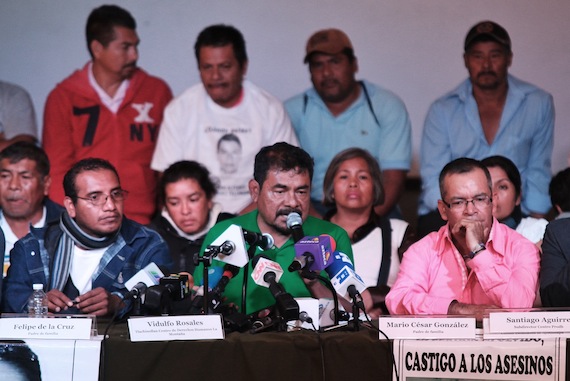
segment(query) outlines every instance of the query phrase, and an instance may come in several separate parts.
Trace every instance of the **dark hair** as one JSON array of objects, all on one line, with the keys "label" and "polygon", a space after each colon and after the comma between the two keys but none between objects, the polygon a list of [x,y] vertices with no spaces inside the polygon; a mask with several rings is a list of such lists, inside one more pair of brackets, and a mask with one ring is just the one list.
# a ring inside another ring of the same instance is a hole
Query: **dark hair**
[{"label": "dark hair", "polygon": [[356,158],[361,158],[366,162],[373,184],[373,206],[380,205],[384,202],[384,190],[382,182],[382,173],[379,165],[375,158],[366,150],[360,148],[352,147],[344,150],[335,155],[329,165],[325,175],[323,185],[324,197],[323,204],[328,207],[335,206],[335,201],[333,196],[334,190],[334,179],[340,167],[345,161]]},{"label": "dark hair", "polygon": [[29,381],[41,381],[41,371],[38,357],[29,347],[24,341],[18,340],[3,340],[2,344],[0,344],[0,361],[7,363],[18,369],[23,376]]},{"label": "dark hair", "polygon": [[230,133],[222,136],[218,141],[217,146],[217,150],[219,151],[221,143],[224,141],[226,141],[235,142],[241,146],[241,142],[239,138],[234,134]]},{"label": "dark hair", "polygon": [[63,181],[63,185],[65,196],[70,197],[74,203],[77,201],[77,196],[76,179],[79,174],[86,171],[91,171],[108,170],[113,172],[117,177],[119,179],[118,173],[114,166],[107,160],[99,158],[87,158],[79,161],[70,168],[65,175]]},{"label": "dark hair", "polygon": [[476,169],[481,169],[484,173],[487,179],[488,186],[490,191],[492,190],[492,182],[490,174],[486,166],[481,163],[481,161],[469,158],[462,157],[454,160],[445,165],[440,174],[439,181],[440,193],[443,200],[445,198],[444,181],[447,176],[455,174],[460,174],[467,173],[471,172]]},{"label": "dark hair", "polygon": [[206,46],[222,47],[231,44],[232,46],[235,57],[242,69],[248,60],[245,42],[243,36],[239,30],[232,26],[221,24],[216,25],[213,25],[206,28],[200,32],[194,46],[195,54],[197,61],[199,64],[200,55],[199,57],[201,47]]},{"label": "dark hair", "polygon": [[570,211],[570,167],[557,173],[551,180],[549,187],[549,192],[552,204],[555,206],[559,206],[562,211],[566,212]]},{"label": "dark hair", "polygon": [[517,197],[521,196],[522,188],[522,182],[519,170],[513,162],[509,159],[503,156],[498,155],[494,156],[491,156],[484,159],[480,162],[487,168],[498,167],[503,169],[509,179],[514,186]]},{"label": "dark hair", "polygon": [[164,203],[166,200],[166,185],[177,182],[184,179],[192,179],[197,182],[205,193],[207,199],[210,200],[215,196],[217,192],[216,187],[210,178],[210,174],[206,167],[195,161],[179,161],[169,166],[163,173],[159,185],[159,197]]},{"label": "dark hair", "polygon": [[21,160],[28,159],[34,161],[36,164],[36,168],[42,178],[49,175],[50,171],[50,162],[44,150],[36,145],[32,143],[24,141],[19,141],[10,145],[0,152],[0,160],[7,159],[12,164],[20,162]]},{"label": "dark hair", "polygon": [[254,168],[254,172],[253,176],[261,188],[267,177],[268,171],[272,169],[276,169],[282,171],[294,170],[298,173],[308,172],[311,182],[313,177],[313,170],[314,164],[313,160],[307,152],[300,148],[285,142],[280,142],[270,146],[263,147],[257,154],[255,158]]},{"label": "dark hair", "polygon": [[114,27],[119,26],[134,30],[136,29],[136,21],[128,11],[115,5],[103,5],[93,10],[88,17],[86,27],[86,31],[87,47],[92,58],[93,54],[91,50],[91,43],[94,39],[99,42],[105,47],[112,41],[115,39]]}]

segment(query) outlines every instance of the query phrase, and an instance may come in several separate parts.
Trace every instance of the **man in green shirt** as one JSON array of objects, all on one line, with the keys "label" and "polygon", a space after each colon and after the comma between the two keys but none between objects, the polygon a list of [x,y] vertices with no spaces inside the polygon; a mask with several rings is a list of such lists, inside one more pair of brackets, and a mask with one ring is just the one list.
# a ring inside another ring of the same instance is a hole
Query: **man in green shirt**
[{"label": "man in green shirt", "polygon": [[[327,234],[333,237],[336,242],[336,249],[348,255],[353,260],[351,245],[349,238],[345,231],[337,225],[309,216],[310,200],[310,189],[313,173],[313,160],[303,149],[282,142],[262,148],[255,158],[254,177],[249,183],[249,190],[253,201],[258,208],[247,214],[223,221],[215,225],[208,233],[202,247],[202,252],[232,224],[236,224],[249,231],[269,234],[275,239],[273,248],[263,251],[257,247],[255,254],[262,254],[280,264],[284,271],[279,283],[294,297],[322,297],[330,295],[322,284],[305,280],[296,272],[289,272],[287,269],[295,257],[294,242],[286,222],[288,215],[293,212],[299,213],[303,221],[302,228],[306,236],[315,236]],[[227,303],[234,303],[242,313],[250,314],[275,304],[275,300],[269,289],[256,284],[251,277],[252,267],[251,261],[247,266],[241,269],[226,286],[224,294]],[[242,293],[244,281],[244,270],[247,270],[246,303],[245,312],[242,306]],[[199,284],[203,276],[203,267],[201,263],[194,272],[195,284]],[[214,260],[213,266],[224,266],[224,263]]]}]

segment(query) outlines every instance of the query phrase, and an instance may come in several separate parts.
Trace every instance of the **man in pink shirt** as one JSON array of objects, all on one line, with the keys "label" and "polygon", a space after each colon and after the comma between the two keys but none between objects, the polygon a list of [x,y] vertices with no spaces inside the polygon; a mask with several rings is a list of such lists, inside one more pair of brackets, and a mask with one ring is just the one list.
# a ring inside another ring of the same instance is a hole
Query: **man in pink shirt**
[{"label": "man in pink shirt", "polygon": [[531,308],[535,297],[539,268],[539,252],[535,245],[511,229],[495,220],[492,215],[491,178],[486,168],[477,160],[461,158],[448,163],[441,172],[439,179],[441,198],[438,202],[438,209],[446,224],[436,232],[431,233],[410,247],[404,255],[396,282],[386,297],[386,305],[391,314],[466,314],[481,315],[486,308]]}]

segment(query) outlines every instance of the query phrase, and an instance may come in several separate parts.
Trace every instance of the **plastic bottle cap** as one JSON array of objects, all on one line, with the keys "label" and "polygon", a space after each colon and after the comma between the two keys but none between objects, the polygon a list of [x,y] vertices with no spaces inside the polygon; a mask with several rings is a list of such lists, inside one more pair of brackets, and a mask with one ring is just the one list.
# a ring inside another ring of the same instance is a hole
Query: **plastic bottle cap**
[{"label": "plastic bottle cap", "polygon": [[43,290],[43,284],[33,284],[33,290]]}]

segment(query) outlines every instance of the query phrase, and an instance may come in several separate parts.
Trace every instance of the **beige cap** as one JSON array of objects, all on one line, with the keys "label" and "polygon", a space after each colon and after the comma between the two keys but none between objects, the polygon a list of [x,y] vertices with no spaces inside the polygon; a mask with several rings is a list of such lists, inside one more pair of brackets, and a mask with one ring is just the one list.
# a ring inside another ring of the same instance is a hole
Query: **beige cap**
[{"label": "beige cap", "polygon": [[347,35],[343,31],[336,29],[325,29],[315,32],[309,39],[306,46],[306,55],[303,61],[306,63],[310,55],[314,53],[321,53],[333,55],[341,52],[347,48],[353,49],[352,43]]}]

